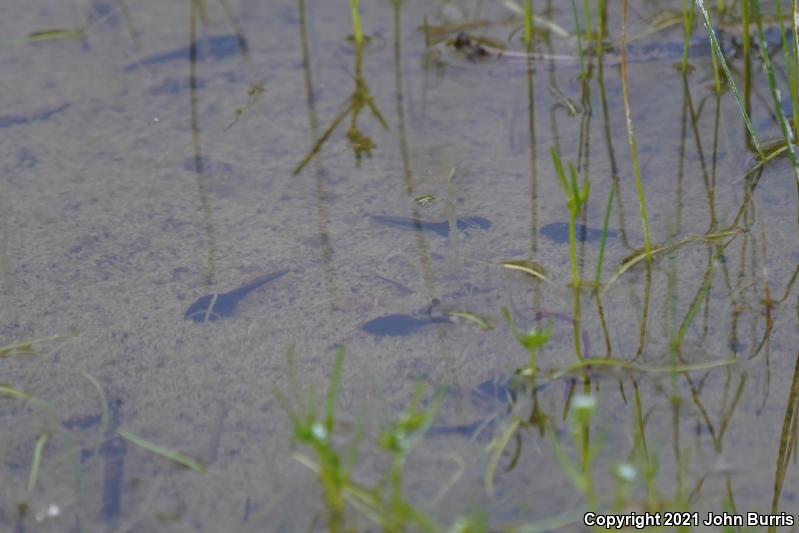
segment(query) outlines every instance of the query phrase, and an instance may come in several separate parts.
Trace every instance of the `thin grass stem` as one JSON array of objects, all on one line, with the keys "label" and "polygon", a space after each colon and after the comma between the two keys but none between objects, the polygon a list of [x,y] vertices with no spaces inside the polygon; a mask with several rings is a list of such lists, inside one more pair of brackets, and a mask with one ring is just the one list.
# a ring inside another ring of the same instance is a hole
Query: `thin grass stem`
[{"label": "thin grass stem", "polygon": [[[695,5],[699,10],[714,53],[718,59],[733,94],[737,103],[748,132],[758,154],[762,157],[762,149],[747,111],[736,85],[718,41],[717,37],[713,28],[707,11],[704,5],[704,0],[695,0]],[[745,30],[743,43],[744,49],[744,57],[747,58],[748,44],[748,16],[744,15],[744,19],[743,26]],[[746,0],[743,1],[744,5],[747,4]],[[747,9],[741,9],[746,13]]]},{"label": "thin grass stem", "polygon": [[[580,27],[579,18],[576,5],[576,0],[571,0],[571,4],[575,27],[575,33],[577,41],[578,52],[578,56],[580,68],[581,75],[584,76],[586,72],[585,68],[584,59],[583,48],[582,33]],[[586,31],[588,31],[588,27],[586,27]]]},{"label": "thin grass stem", "polygon": [[199,474],[205,474],[206,468],[197,461],[180,452],[173,451],[153,443],[143,438],[124,430],[119,430],[118,434],[135,445],[150,452],[170,460]]},{"label": "thin grass stem", "polygon": [[[751,5],[757,26],[760,54],[765,70],[777,120],[780,126],[783,137],[786,144],[788,157],[791,163],[797,185],[799,186],[799,163],[794,145],[793,131],[789,126],[788,122],[782,110],[782,106],[778,87],[767,45],[760,9],[760,0],[751,0]],[[796,108],[797,103],[794,99],[793,107]]]},{"label": "thin grass stem", "polygon": [[45,432],[38,436],[35,444],[33,457],[27,485],[27,490],[29,493],[33,491],[37,480],[40,468],[44,446],[49,438],[49,434]]},{"label": "thin grass stem", "polygon": [[353,24],[353,35],[356,45],[361,46],[364,38],[362,28],[360,15],[359,8],[359,0],[350,0],[350,4],[351,16]]},{"label": "thin grass stem", "polygon": [[533,13],[532,0],[525,0],[524,5],[524,34],[525,44],[528,50],[532,43],[533,25]]}]

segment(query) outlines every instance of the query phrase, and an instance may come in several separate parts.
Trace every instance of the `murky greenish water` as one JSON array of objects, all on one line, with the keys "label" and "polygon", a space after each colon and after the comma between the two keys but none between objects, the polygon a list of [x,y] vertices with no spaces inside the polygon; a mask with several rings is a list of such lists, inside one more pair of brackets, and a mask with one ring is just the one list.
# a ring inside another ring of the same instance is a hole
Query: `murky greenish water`
[{"label": "murky greenish water", "polygon": [[[274,391],[281,389],[296,406],[286,355],[292,346],[299,383],[324,401],[337,346],[347,346],[331,439],[351,467],[341,530],[379,530],[376,501],[389,501],[390,457],[376,444],[379,433],[407,407],[419,382],[425,386],[422,407],[444,400],[429,430],[406,457],[402,487],[407,503],[442,531],[466,517],[482,517],[488,530],[583,531],[582,512],[666,511],[796,513],[799,479],[795,463],[797,390],[797,187],[788,160],[776,160],[754,179],[742,177],[753,155],[732,93],[715,93],[712,59],[696,46],[687,77],[679,71],[681,25],[630,43],[630,98],[654,257],[621,272],[623,261],[645,245],[615,54],[583,79],[573,59],[470,61],[422,26],[493,20],[491,26],[465,27],[471,36],[490,36],[522,51],[520,21],[500,2],[362,1],[363,28],[372,39],[358,59],[346,0],[206,2],[204,17],[195,2],[136,1],[33,2],[9,0],[0,19],[0,347],[40,339],[0,355],[0,528],[4,531],[311,531],[334,526],[316,475],[314,451],[292,443],[294,430]],[[612,199],[599,291],[572,291],[567,205],[549,155],[552,146],[591,184],[574,252],[583,280],[594,280],[609,192]],[[550,340],[538,355],[538,379],[510,393],[499,385],[530,361],[501,315],[506,307],[520,331],[551,328]],[[755,58],[751,94],[753,124],[762,140],[779,134],[767,86]],[[680,2],[631,4],[630,35],[643,32],[652,16]],[[535,1],[536,13],[572,31],[570,3]],[[577,57],[573,41],[545,32],[536,35],[536,51]],[[571,437],[575,405],[587,394],[597,402],[587,433]],[[207,472],[198,474],[122,435],[132,436],[200,462]],[[85,37],[23,42],[32,31],[81,29]],[[545,267],[547,282],[500,264],[514,259]],[[590,471],[590,491],[579,491],[556,450],[578,471]],[[612,38],[621,36],[621,4],[612,1],[607,19]],[[786,108],[789,103],[782,52],[774,55]],[[623,462],[636,472],[627,486],[611,473]],[[355,486],[373,488],[373,500],[359,500]],[[742,87],[743,61],[729,63]],[[602,361],[578,369],[579,356]]]}]

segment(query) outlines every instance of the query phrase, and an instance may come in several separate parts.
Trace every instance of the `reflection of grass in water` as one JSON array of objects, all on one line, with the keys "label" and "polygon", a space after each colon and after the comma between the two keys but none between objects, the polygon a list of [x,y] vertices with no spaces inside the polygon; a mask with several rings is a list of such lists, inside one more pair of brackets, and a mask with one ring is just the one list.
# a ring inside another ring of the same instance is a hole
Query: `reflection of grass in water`
[{"label": "reflection of grass in water", "polygon": [[354,32],[353,37],[353,43],[355,47],[355,55],[354,76],[355,87],[344,108],[333,120],[329,126],[316,141],[310,151],[294,170],[294,174],[299,174],[307,164],[311,162],[318,154],[324,144],[343,120],[349,115],[350,123],[346,135],[356,158],[356,162],[359,164],[363,155],[370,156],[375,144],[371,138],[362,132],[358,125],[358,118],[363,109],[368,109],[372,114],[385,129],[389,128],[388,124],[375,104],[363,72],[363,51],[369,40],[363,34],[359,10],[359,0],[350,0],[350,6]]},{"label": "reflection of grass in water", "polygon": [[363,54],[363,44],[356,41],[355,66],[354,80],[355,88],[343,111],[336,116],[328,127],[317,140],[307,155],[297,166],[294,170],[294,174],[300,173],[306,165],[312,161],[320,151],[323,145],[338,126],[349,114],[350,124],[346,134],[357,161],[359,163],[363,155],[370,156],[375,144],[373,140],[361,131],[358,125],[358,118],[363,109],[367,108],[384,128],[388,130],[388,124],[375,104],[363,74],[362,64]]},{"label": "reflection of grass in water", "polygon": [[[75,484],[74,491],[79,501],[87,502],[92,498],[85,493],[85,484],[91,475],[86,457],[97,456],[105,443],[119,435],[145,450],[199,473],[205,473],[204,466],[182,453],[174,451],[137,436],[129,432],[115,428],[110,432],[111,414],[107,398],[100,383],[87,372],[80,371],[76,373],[89,383],[100,399],[100,419],[92,423],[97,425],[97,437],[87,443],[81,443],[79,437],[63,426],[60,411],[63,406],[33,395],[12,384],[0,384],[0,407],[11,401],[25,402],[34,413],[41,413],[44,427],[31,442],[30,465],[24,489],[16,491],[23,495],[16,505],[18,528],[29,518],[41,524],[47,521],[62,520],[61,516],[68,507],[74,505],[72,501],[63,497],[50,499],[43,508],[38,491],[47,494],[53,482],[48,479],[48,472],[55,471],[60,467],[67,466],[73,471]],[[0,347],[0,357],[33,357],[42,353],[33,347],[49,342],[70,338],[75,335],[55,335]],[[75,370],[58,366],[57,370],[62,377]],[[85,513],[84,504],[74,510],[79,516]],[[4,479],[4,489],[14,491]],[[11,509],[0,509],[5,512]],[[102,494],[103,499],[108,495]]]}]

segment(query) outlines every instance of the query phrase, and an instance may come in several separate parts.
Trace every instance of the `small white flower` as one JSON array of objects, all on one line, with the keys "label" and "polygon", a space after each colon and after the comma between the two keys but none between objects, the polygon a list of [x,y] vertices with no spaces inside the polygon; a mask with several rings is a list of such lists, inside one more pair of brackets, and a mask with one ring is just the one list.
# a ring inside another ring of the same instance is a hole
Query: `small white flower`
[{"label": "small white flower", "polygon": [[314,422],[311,427],[311,432],[313,436],[317,439],[321,441],[328,439],[328,434],[323,424],[319,422]]},{"label": "small white flower", "polygon": [[588,412],[592,412],[596,409],[597,402],[594,396],[588,395],[576,395],[572,402],[572,408],[579,412],[587,411]]},{"label": "small white flower", "polygon": [[617,477],[626,482],[632,482],[635,478],[637,474],[637,471],[635,467],[629,463],[625,462],[617,465],[616,469],[616,473]]},{"label": "small white flower", "polygon": [[36,512],[34,516],[35,521],[42,524],[45,520],[58,517],[61,513],[60,507],[56,504],[51,504],[44,509],[41,509]]}]

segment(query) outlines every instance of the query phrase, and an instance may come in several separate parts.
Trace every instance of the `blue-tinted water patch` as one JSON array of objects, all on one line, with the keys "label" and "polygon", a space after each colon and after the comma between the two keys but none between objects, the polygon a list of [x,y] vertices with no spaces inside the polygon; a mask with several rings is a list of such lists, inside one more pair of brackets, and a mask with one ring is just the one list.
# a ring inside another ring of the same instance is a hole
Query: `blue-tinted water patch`
[{"label": "blue-tinted water patch", "polygon": [[183,167],[186,170],[190,172],[199,172],[205,174],[224,174],[233,172],[233,167],[230,163],[215,161],[206,156],[200,156],[199,158],[193,157],[188,157],[184,160]]},{"label": "blue-tinted water patch", "polygon": [[[188,90],[191,86],[189,80],[184,78],[169,78],[160,84],[150,89],[149,93],[154,96],[165,95],[178,95]],[[205,81],[201,79],[194,79],[194,88],[200,90],[205,89],[207,85]]]},{"label": "blue-tinted water patch", "polygon": [[16,159],[17,165],[21,167],[32,168],[38,163],[38,159],[34,153],[30,149],[23,147],[18,150]]},{"label": "blue-tinted water patch", "polygon": [[747,344],[743,342],[736,340],[729,340],[728,345],[729,349],[733,351],[734,353],[739,354],[744,353],[747,348]]},{"label": "blue-tinted water patch", "polygon": [[[427,232],[436,234],[444,237],[448,237],[450,233],[450,225],[448,221],[436,222],[429,222],[407,217],[394,216],[388,215],[370,215],[371,218],[383,224],[403,229]],[[457,230],[464,231],[474,228],[479,229],[488,229],[493,225],[488,219],[477,216],[471,216],[457,219],[456,224]]]},{"label": "blue-tinted water patch", "polygon": [[[557,222],[545,225],[540,230],[541,235],[554,242],[560,244],[569,244],[569,227],[568,223]],[[582,224],[575,223],[575,236],[576,240],[582,242],[597,243],[601,240],[602,230],[600,229],[590,228]],[[616,238],[617,234],[615,230],[608,229],[607,234],[607,238]]]},{"label": "blue-tinted water patch", "polygon": [[97,0],[90,4],[87,9],[87,15],[90,26],[102,22],[114,27],[119,21],[117,7],[111,2],[101,0]]},{"label": "blue-tinted water patch", "polygon": [[87,415],[77,415],[62,421],[62,425],[65,429],[72,430],[85,430],[94,427],[100,423],[102,416],[99,412],[95,414]]}]

